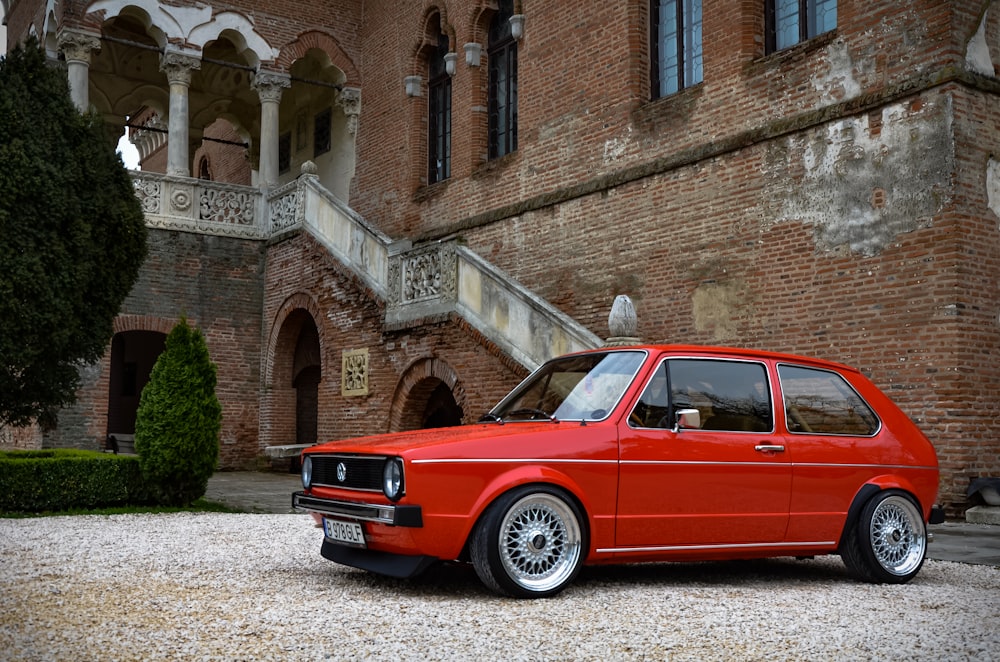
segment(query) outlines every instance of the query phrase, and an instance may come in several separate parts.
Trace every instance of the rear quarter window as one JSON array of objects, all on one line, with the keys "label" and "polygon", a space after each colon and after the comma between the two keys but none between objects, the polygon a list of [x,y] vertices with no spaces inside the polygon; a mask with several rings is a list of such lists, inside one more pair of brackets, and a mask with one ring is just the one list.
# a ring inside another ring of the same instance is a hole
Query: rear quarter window
[{"label": "rear quarter window", "polygon": [[784,401],[787,426],[791,433],[867,436],[875,435],[879,427],[879,419],[871,408],[841,375],[833,371],[790,365],[778,365],[779,379]]}]

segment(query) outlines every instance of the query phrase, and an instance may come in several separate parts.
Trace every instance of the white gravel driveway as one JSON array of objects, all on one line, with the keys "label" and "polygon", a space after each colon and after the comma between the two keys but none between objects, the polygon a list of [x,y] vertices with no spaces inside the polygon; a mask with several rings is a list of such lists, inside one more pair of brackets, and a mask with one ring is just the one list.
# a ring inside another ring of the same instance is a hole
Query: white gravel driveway
[{"label": "white gravel driveway", "polygon": [[578,580],[557,598],[535,601],[504,600],[486,591],[469,568],[443,567],[411,582],[382,578],[328,562],[319,555],[321,534],[308,515],[178,514],[62,517],[0,521],[0,660],[470,660],[718,660],[988,660],[1000,658],[1000,568],[928,560],[915,580],[904,586],[873,586],[850,580],[837,556],[801,562],[790,559],[716,564],[667,564],[585,569]]}]

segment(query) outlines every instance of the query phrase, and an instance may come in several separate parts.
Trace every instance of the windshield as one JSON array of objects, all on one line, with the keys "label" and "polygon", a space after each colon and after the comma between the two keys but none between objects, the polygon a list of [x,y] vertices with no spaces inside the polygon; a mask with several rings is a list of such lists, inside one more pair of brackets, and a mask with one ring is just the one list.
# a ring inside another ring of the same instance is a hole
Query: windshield
[{"label": "windshield", "polygon": [[558,358],[548,362],[528,377],[484,418],[497,420],[578,419],[599,420],[607,417],[619,402],[646,357],[646,352],[633,350],[596,353]]}]

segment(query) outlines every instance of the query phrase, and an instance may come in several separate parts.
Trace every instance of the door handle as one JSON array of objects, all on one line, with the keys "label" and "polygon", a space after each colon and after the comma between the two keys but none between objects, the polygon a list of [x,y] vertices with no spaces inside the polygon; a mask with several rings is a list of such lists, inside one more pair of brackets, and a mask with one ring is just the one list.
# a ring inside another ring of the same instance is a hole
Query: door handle
[{"label": "door handle", "polygon": [[786,451],[784,445],[777,445],[759,444],[755,446],[755,451],[766,453],[772,452],[774,453]]}]

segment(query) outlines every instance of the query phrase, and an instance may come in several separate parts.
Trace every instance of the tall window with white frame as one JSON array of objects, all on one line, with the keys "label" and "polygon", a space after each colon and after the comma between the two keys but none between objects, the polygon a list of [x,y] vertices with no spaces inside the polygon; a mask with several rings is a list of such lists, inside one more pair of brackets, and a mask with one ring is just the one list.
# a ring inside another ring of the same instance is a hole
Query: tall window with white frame
[{"label": "tall window with white frame", "polygon": [[765,0],[766,44],[768,54],[783,49],[835,29],[837,24],[837,0]]},{"label": "tall window with white frame", "polygon": [[495,159],[517,150],[517,118],[518,110],[517,87],[517,42],[513,37],[509,20],[513,13],[513,0],[500,0],[489,29],[487,53],[488,67],[488,153],[489,159]]},{"label": "tall window with white frame", "polygon": [[428,131],[428,184],[432,184],[451,178],[452,91],[452,80],[446,69],[444,56],[449,52],[449,38],[445,35],[439,35],[436,49],[432,52],[428,62]]},{"label": "tall window with white frame", "polygon": [[651,0],[650,23],[652,30],[651,46],[652,98],[664,97],[701,82],[703,77],[702,22],[702,0]]}]

